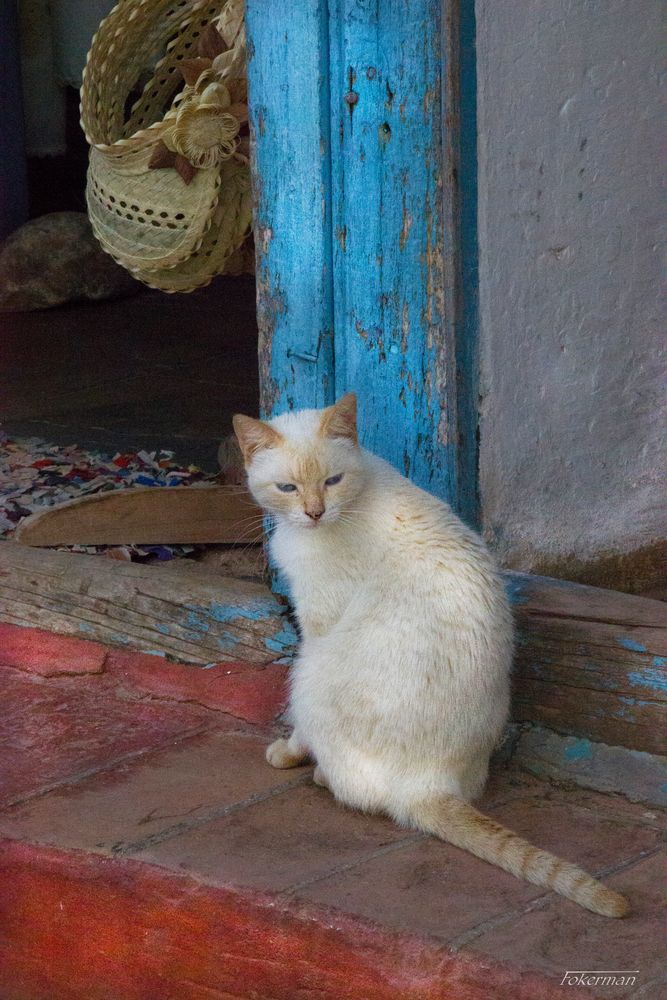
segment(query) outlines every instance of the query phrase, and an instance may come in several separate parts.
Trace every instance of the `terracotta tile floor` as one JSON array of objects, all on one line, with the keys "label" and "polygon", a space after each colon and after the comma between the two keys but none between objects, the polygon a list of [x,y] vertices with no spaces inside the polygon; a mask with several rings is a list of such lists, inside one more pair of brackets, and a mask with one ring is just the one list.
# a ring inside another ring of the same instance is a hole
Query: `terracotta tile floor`
[{"label": "terracotta tile floor", "polygon": [[239,720],[200,706],[141,696],[116,686],[107,674],[46,678],[14,668],[0,667],[2,696],[0,836],[29,845],[46,845],[108,858],[140,860],[208,886],[268,892],[276,905],[334,908],[387,931],[422,935],[454,952],[512,964],[546,976],[554,988],[539,996],[563,995],[557,987],[568,969],[639,969],[634,991],[609,985],[590,994],[603,997],[663,997],[664,927],[661,923],[660,896],[664,886],[663,821],[659,813],[610,795],[559,789],[504,765],[494,773],[482,808],[541,845],[597,871],[631,898],[634,913],[624,921],[609,921],[522,882],[447,845],[396,827],[386,820],[357,814],[339,807],[327,792],[313,785],[309,768],[277,772],[264,763],[265,734]]}]

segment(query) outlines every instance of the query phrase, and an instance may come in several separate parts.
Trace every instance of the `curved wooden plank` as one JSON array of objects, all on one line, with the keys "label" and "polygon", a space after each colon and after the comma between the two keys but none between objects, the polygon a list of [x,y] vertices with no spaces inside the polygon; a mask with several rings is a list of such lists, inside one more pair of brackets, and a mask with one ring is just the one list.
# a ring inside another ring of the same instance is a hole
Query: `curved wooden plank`
[{"label": "curved wooden plank", "polygon": [[32,546],[144,544],[165,544],[259,542],[262,538],[262,514],[247,490],[239,486],[141,487],[107,492],[73,500],[32,515],[20,524],[14,535],[15,541]]}]

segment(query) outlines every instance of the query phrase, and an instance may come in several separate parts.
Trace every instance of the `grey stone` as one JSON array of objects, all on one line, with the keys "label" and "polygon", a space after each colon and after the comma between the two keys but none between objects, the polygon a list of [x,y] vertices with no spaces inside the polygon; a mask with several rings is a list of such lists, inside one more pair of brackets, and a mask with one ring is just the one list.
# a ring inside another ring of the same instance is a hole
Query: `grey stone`
[{"label": "grey stone", "polygon": [[540,778],[569,783],[607,793],[618,793],[633,801],[662,807],[667,806],[667,757],[560,734],[540,726],[533,726],[520,732],[512,757],[512,761]]},{"label": "grey stone", "polygon": [[140,291],[143,286],[103,251],[93,234],[89,220],[83,212],[57,212],[30,221],[11,234],[0,250],[0,311],[26,311],[43,309],[78,300],[96,301],[130,295]]}]

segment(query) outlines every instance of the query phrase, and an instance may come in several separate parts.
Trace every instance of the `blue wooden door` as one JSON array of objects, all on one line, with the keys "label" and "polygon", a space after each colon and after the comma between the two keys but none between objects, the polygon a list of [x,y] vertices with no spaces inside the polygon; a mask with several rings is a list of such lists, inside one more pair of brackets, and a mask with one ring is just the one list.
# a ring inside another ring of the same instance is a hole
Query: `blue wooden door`
[{"label": "blue wooden door", "polygon": [[361,443],[383,456],[420,485],[463,508],[461,385],[456,317],[460,267],[454,173],[459,156],[456,95],[459,74],[451,54],[458,51],[452,17],[444,21],[442,0],[298,0],[247,0],[250,102],[254,141],[254,179],[262,408],[266,415],[285,409],[327,405],[348,389],[359,394]]}]

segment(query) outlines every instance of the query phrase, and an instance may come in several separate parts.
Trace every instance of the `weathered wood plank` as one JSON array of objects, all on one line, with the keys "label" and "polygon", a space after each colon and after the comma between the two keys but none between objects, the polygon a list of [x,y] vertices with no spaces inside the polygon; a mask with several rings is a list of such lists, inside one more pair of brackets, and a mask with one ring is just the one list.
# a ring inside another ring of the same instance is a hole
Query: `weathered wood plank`
[{"label": "weathered wood plank", "polygon": [[285,616],[285,608],[264,585],[224,577],[182,560],[164,567],[122,563],[95,556],[40,550],[8,542],[0,543],[0,619],[18,625],[35,626],[94,639],[105,643],[127,645],[140,650],[158,652],[183,661],[203,663],[237,659],[264,664],[291,652],[296,636]]},{"label": "weathered wood plank", "polygon": [[16,530],[14,539],[22,544],[34,546],[144,544],[165,544],[259,542],[262,537],[262,512],[245,488],[234,486],[137,488],[107,492],[77,499],[44,510],[25,519]]},{"label": "weathered wood plank", "polygon": [[[443,24],[443,3],[439,0],[331,0],[330,11],[332,170],[334,257],[335,370],[337,395],[351,388],[359,395],[362,442],[425,488],[457,506],[457,424],[454,334],[454,298],[455,280],[452,171],[454,136],[443,137],[443,56],[451,40]],[[450,118],[446,127],[452,132],[457,124]],[[445,90],[452,89],[448,75]]]},{"label": "weathered wood plank", "polygon": [[518,642],[514,676],[513,716],[517,721],[539,722],[561,733],[654,753],[667,753],[667,606],[662,602],[528,574],[507,573],[506,578],[517,622]]},{"label": "weathered wood plank", "polygon": [[580,619],[586,622],[596,621],[627,625],[631,628],[642,626],[664,628],[666,623],[667,607],[663,602],[639,597],[615,591],[527,573],[507,572],[505,576],[510,597],[516,610],[523,615],[537,614],[541,617]]},{"label": "weathered wood plank", "polygon": [[253,144],[253,178],[261,403],[264,415],[295,408],[324,406],[333,401],[333,328],[332,305],[328,41],[325,0],[302,0],[292,5],[280,0],[247,0],[246,9],[251,132]]}]

